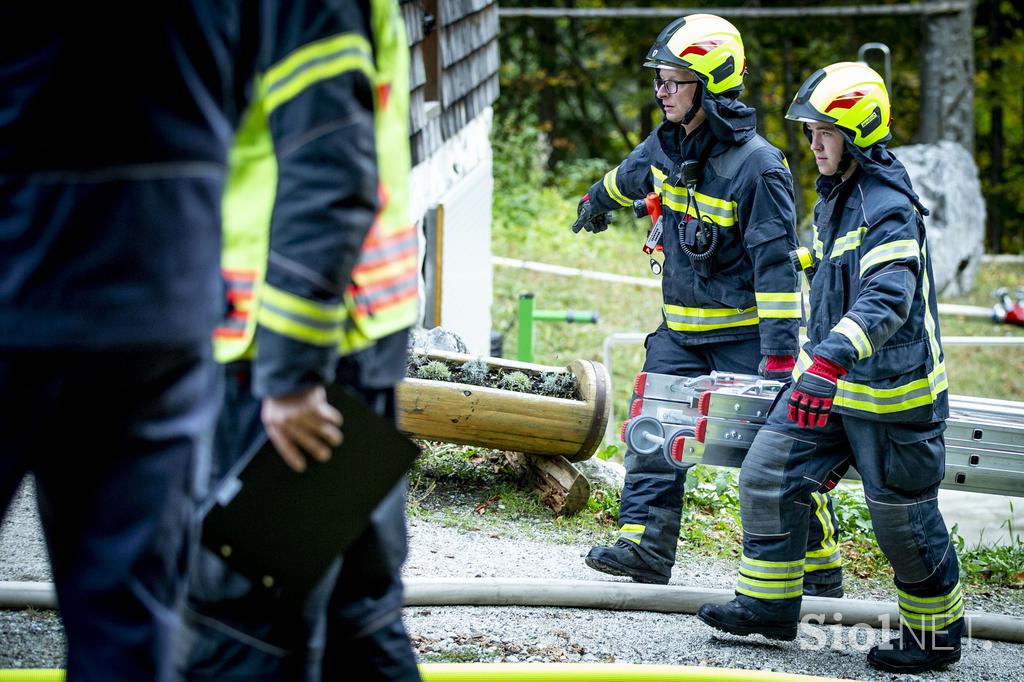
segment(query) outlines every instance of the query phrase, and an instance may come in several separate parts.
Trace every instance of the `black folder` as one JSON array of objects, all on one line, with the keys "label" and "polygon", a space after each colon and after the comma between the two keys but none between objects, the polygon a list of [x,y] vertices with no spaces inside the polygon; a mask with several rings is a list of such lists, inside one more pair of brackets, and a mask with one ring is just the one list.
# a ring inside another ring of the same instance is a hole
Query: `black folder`
[{"label": "black folder", "polygon": [[252,449],[252,454],[240,461],[216,490],[202,518],[202,543],[236,570],[289,604],[300,605],[338,555],[346,550],[367,526],[372,511],[401,478],[419,453],[418,446],[397,431],[392,422],[375,414],[365,403],[340,387],[330,386],[327,393],[329,402],[342,412],[344,440],[325,464],[310,459],[305,472],[299,474],[287,466],[266,437]]}]

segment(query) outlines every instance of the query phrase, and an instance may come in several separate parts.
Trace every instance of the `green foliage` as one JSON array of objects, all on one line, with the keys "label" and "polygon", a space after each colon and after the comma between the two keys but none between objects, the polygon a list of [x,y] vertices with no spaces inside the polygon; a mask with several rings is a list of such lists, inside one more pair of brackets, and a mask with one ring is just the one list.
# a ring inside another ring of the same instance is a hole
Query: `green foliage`
[{"label": "green foliage", "polygon": [[416,376],[422,379],[442,381],[451,381],[452,377],[451,372],[447,365],[443,362],[434,360],[427,363],[419,367],[416,372]]},{"label": "green foliage", "polygon": [[524,373],[520,371],[514,371],[503,375],[499,382],[499,387],[505,390],[520,392],[530,392],[532,385],[529,377]]},{"label": "green foliage", "polygon": [[[496,141],[510,145],[497,153],[515,152],[517,161],[495,169],[497,191],[508,177],[525,187],[538,188],[543,180],[540,168],[552,169],[557,192],[577,199],[605,171],[616,165],[662,119],[649,85],[654,71],[641,67],[643,56],[667,20],[635,19],[508,19],[502,21],[500,82],[501,94],[496,106]],[[732,18],[743,36],[748,68],[742,100],[758,109],[758,131],[786,153],[798,188],[798,210],[802,222],[815,202],[813,187],[817,169],[798,126],[784,121],[784,112],[803,80],[825,64],[855,59],[860,44],[877,41],[887,44],[892,51],[893,147],[918,142],[921,103],[925,98],[921,83],[922,43],[918,18],[852,15],[844,17],[804,19]],[[976,155],[988,208],[991,249],[1019,253],[1024,247],[1024,158],[1017,152],[1024,143],[1024,100],[1020,96],[1020,74],[1024,68],[1024,19],[1019,4],[1005,0],[977,0],[975,16],[976,75],[974,92]],[[497,201],[516,224],[528,225],[539,215],[511,185],[512,192]],[[552,0],[551,7],[599,7],[593,0]],[[812,6],[856,4],[853,0],[820,2],[793,0],[787,4]],[[504,0],[503,7],[532,6],[536,0]],[[719,7],[735,7],[750,4],[745,0],[720,0]],[[876,53],[871,54],[872,65],[883,70]],[[996,139],[1002,139],[1002,154],[996,152]]]},{"label": "green foliage", "polygon": [[969,583],[1020,588],[1024,588],[1024,540],[1017,536],[1012,522],[1014,508],[1012,501],[1008,504],[1010,516],[1002,525],[1007,531],[1011,541],[1009,545],[984,545],[980,543],[972,549],[966,548],[964,538],[959,534],[957,525],[950,532],[960,561],[962,577]]}]

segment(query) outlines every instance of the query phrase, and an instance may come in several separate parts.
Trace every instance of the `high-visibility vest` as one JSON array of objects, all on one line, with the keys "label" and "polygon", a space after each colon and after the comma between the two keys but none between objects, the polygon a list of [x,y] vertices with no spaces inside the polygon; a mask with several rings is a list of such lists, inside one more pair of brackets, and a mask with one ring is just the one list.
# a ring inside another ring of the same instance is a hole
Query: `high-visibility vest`
[{"label": "high-visibility vest", "polygon": [[[418,317],[418,238],[408,210],[411,157],[408,144],[409,58],[404,24],[395,0],[371,0],[371,19],[374,41],[372,60],[358,61],[359,54],[370,56],[369,42],[360,36],[345,33],[301,48],[263,74],[229,155],[229,170],[222,207],[223,231],[222,270],[226,287],[225,317],[214,333],[215,356],[220,363],[252,357],[257,324],[263,324],[281,334],[316,345],[335,344],[340,355],[350,354],[390,334],[412,325]],[[265,283],[271,217],[277,185],[277,164],[268,125],[268,112],[276,105],[271,98],[282,89],[266,87],[268,77],[302,83],[294,74],[309,73],[324,63],[325,46],[332,41],[333,55],[351,50],[337,69],[358,68],[371,77],[375,92],[375,121],[380,207],[362,247],[341,306],[323,306],[316,301],[272,288]]]}]

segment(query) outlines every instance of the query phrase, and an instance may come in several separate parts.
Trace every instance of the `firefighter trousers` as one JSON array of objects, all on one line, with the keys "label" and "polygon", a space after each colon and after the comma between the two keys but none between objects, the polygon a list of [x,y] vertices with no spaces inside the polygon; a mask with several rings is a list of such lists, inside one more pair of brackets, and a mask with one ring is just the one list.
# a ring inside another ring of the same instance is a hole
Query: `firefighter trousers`
[{"label": "firefighter trousers", "polygon": [[741,513],[744,535],[736,598],[760,617],[777,622],[796,622],[799,614],[805,570],[804,547],[815,509],[811,497],[830,473],[851,463],[860,474],[877,541],[894,569],[902,625],[921,631],[939,631],[963,615],[956,554],[937,504],[937,490],[944,473],[944,423],[913,423],[881,422],[832,413],[825,427],[805,430],[787,418],[788,390],[772,409],[768,422],[758,433],[742,466],[740,478]]},{"label": "firefighter trousers", "polygon": [[215,416],[216,374],[206,343],[182,347],[142,347],[102,350],[0,351],[0,518],[24,474],[31,472],[68,645],[67,679],[74,681],[157,681],[174,679],[173,645],[181,629],[181,608],[185,592],[186,569],[193,532],[191,510],[196,501],[196,482],[208,456],[204,441]]},{"label": "firefighter trousers", "polygon": [[[644,456],[627,449],[625,457],[626,478],[621,498],[619,518],[620,538],[634,542],[641,557],[654,570],[668,575],[674,565],[677,541],[679,536],[686,473],[668,464],[660,451]],[[682,336],[662,325],[645,340],[646,356],[643,371],[681,376],[707,375],[713,370],[756,375],[761,358],[759,337],[755,337],[711,344],[687,345],[680,342]],[[837,523],[830,495],[815,495],[815,523],[811,524],[806,545],[808,573],[807,582],[823,585],[838,584],[842,579],[837,540]]]},{"label": "firefighter trousers", "polygon": [[[226,565],[215,553],[201,547],[190,581],[186,618],[187,631],[178,654],[182,677],[189,680],[228,680],[307,681],[344,679],[419,681],[416,659],[400,616],[404,594],[399,571],[407,552],[405,517],[406,483],[404,478],[375,508],[368,527],[329,570],[300,610],[283,605]],[[215,437],[212,481],[218,481],[261,435],[260,402],[251,394],[249,362],[239,362],[226,365],[225,398]],[[361,388],[354,391],[381,415],[395,417],[394,390]]]}]

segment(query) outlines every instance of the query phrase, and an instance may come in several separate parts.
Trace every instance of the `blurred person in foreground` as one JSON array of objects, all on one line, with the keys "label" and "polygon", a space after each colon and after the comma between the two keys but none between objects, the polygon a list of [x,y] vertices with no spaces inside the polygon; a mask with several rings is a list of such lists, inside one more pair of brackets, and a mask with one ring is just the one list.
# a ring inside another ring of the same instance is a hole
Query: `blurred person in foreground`
[{"label": "blurred person in foreground", "polygon": [[[223,274],[227,285],[224,317],[214,334],[216,356],[225,374],[225,394],[214,441],[213,486],[266,434],[287,464],[299,473],[307,470],[307,457],[324,462],[343,437],[344,416],[327,402],[325,386],[333,382],[345,387],[383,417],[395,418],[395,385],[404,375],[408,330],[418,316],[418,248],[414,226],[407,215],[410,156],[407,125],[409,60],[405,30],[396,0],[345,0],[298,3],[286,13],[291,18],[272,47],[231,152],[224,204]],[[231,568],[215,552],[202,548],[191,580],[180,666],[183,677],[193,680],[419,680],[415,657],[401,619],[402,587],[399,570],[406,554],[405,481],[401,481],[376,508],[365,531],[332,567],[301,608],[293,608]]]}]

